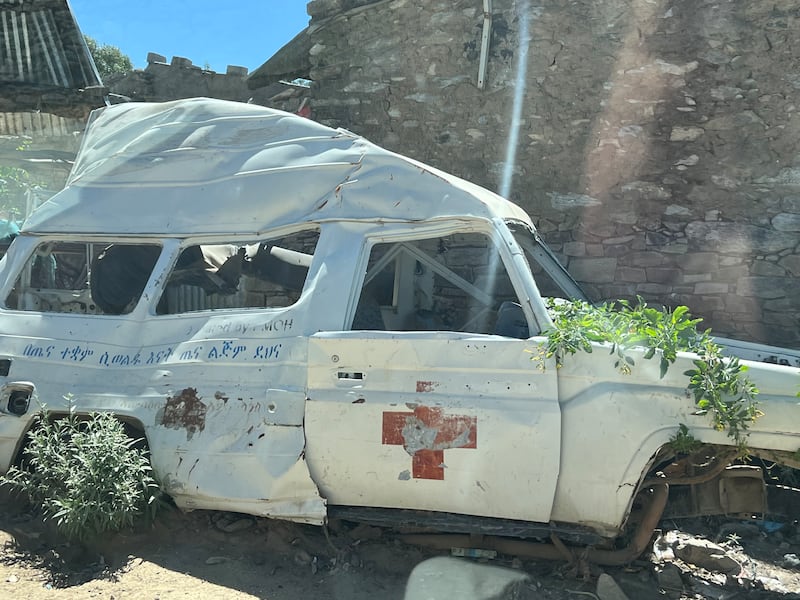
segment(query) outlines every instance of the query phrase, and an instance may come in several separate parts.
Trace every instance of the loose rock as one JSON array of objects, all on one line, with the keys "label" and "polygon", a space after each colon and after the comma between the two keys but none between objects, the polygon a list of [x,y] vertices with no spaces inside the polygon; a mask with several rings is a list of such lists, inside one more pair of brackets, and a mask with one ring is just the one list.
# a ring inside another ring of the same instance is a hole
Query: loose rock
[{"label": "loose rock", "polygon": [[659,587],[663,590],[669,598],[680,598],[683,592],[683,582],[680,569],[674,564],[669,563],[660,567],[656,572],[657,579]]},{"label": "loose rock", "polygon": [[783,563],[785,567],[791,568],[795,568],[800,567],[800,559],[796,554],[791,553],[783,555]]},{"label": "loose rock", "polygon": [[706,569],[712,571],[735,575],[741,572],[741,565],[735,560],[726,554],[725,549],[718,545],[708,540],[692,538],[681,541],[675,549],[676,556],[682,560]]},{"label": "loose rock", "polygon": [[629,600],[627,596],[612,577],[604,573],[599,576],[596,591],[597,596],[601,600]]},{"label": "loose rock", "polygon": [[310,554],[303,550],[298,550],[294,556],[294,562],[299,565],[308,565],[312,563],[312,558]]},{"label": "loose rock", "polygon": [[452,600],[456,598],[462,600],[533,600],[539,596],[528,585],[529,579],[527,575],[518,571],[511,569],[475,563],[467,560],[441,556],[426,560],[416,566],[409,577],[405,594],[405,600]]}]

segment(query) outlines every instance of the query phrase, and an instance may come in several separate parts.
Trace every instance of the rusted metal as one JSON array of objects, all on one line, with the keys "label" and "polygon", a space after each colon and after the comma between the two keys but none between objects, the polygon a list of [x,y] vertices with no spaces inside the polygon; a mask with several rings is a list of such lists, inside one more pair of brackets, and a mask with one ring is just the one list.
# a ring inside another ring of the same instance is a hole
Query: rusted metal
[{"label": "rusted metal", "polygon": [[430,511],[416,511],[410,510],[352,506],[328,506],[328,514],[330,519],[350,521],[392,529],[398,533],[445,532],[452,534],[460,534],[544,540],[553,535],[566,544],[577,546],[586,546],[603,544],[608,541],[594,532],[590,527],[571,524],[541,523]]},{"label": "rusted metal", "polygon": [[785,452],[775,451],[758,448],[753,448],[750,452],[752,456],[755,456],[765,461],[786,466],[793,469],[800,470],[800,452]]},{"label": "rusted metal", "polygon": [[574,561],[574,557],[571,551],[557,535],[551,532],[550,539],[553,545],[561,554],[564,559],[571,565]]},{"label": "rusted metal", "polygon": [[[670,475],[653,477],[646,480],[643,485],[646,487],[664,483],[670,485],[685,485],[700,484],[711,480],[720,475],[731,463],[737,455],[737,451],[733,449],[724,449],[720,448],[716,450],[712,459],[713,463],[700,473],[682,476],[676,476]],[[691,469],[698,465],[692,465],[692,455],[681,461]]]},{"label": "rusted metal", "polygon": [[[706,448],[663,469],[658,476],[647,480],[645,485],[661,482],[669,484],[672,488],[669,505],[665,514],[671,518],[682,518],[698,516],[723,515],[744,517],[766,515],[794,519],[800,517],[800,509],[793,509],[800,494],[797,490],[784,486],[766,486],[764,472],[770,468],[770,463],[796,469],[800,462],[792,453],[751,449],[752,464],[736,464],[737,453],[734,449],[716,446]],[[714,457],[703,464],[698,462],[698,457]],[[692,472],[699,467],[703,470],[699,473]]]},{"label": "rusted metal", "polygon": [[197,390],[193,388],[185,388],[173,397],[168,398],[163,410],[157,414],[157,423],[163,426],[174,429],[185,429],[187,433],[187,440],[191,439],[195,434],[204,430],[207,411],[207,407],[197,395]]},{"label": "rusted metal", "polygon": [[[532,542],[487,536],[480,539],[466,535],[457,535],[416,534],[399,536],[406,543],[444,549],[455,547],[476,547],[487,550],[494,550],[503,554],[534,559],[559,560],[567,560],[571,562],[576,559],[577,548],[570,548],[563,544]],[[622,549],[610,550],[595,548],[580,549],[588,561],[596,564],[610,566],[619,566],[627,564],[639,557],[647,547],[666,505],[669,488],[666,484],[652,485],[652,493],[640,495],[647,499],[643,515],[628,546]]]},{"label": "rusted metal", "polygon": [[589,549],[588,558],[592,563],[610,566],[619,566],[627,564],[639,557],[647,547],[660,520],[666,505],[669,493],[669,486],[665,484],[652,485],[652,495],[645,497],[646,505],[643,516],[628,546],[620,550]]},{"label": "rusted metal", "polygon": [[477,448],[477,417],[458,415],[445,415],[443,409],[419,405],[411,412],[383,412],[382,443],[386,445],[401,445],[412,458],[412,476],[416,479],[425,479],[440,480],[444,479],[444,450],[454,448]]}]

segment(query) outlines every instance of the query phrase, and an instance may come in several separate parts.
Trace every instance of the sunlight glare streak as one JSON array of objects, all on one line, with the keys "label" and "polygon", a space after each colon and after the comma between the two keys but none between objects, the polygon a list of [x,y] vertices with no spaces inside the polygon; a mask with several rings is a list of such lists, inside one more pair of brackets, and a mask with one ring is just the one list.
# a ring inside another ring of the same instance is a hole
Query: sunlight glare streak
[{"label": "sunlight glare streak", "polygon": [[522,0],[519,5],[519,46],[518,59],[510,127],[505,160],[499,193],[502,197],[509,198],[516,158],[522,109],[526,86],[528,51],[530,42],[529,25],[529,18],[536,17],[540,14],[540,9],[530,10],[528,0]]}]

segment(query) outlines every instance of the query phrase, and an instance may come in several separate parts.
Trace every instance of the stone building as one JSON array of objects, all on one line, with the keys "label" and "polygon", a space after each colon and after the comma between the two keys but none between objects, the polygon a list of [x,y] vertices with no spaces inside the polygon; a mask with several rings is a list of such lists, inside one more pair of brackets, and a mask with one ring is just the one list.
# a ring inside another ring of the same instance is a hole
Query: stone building
[{"label": "stone building", "polygon": [[795,0],[748,2],[675,0],[316,0],[309,3],[310,27],[249,77],[254,88],[301,75],[313,80],[308,96],[315,120],[353,130],[386,147],[434,165],[506,195],[530,211],[542,233],[594,299],[640,297],[672,306],[685,303],[719,334],[800,348],[800,100],[800,10]]},{"label": "stone building", "polygon": [[102,105],[105,91],[82,35],[66,0],[0,0],[0,83],[2,90],[0,97],[0,112],[36,111],[76,118],[85,118],[90,110]]}]

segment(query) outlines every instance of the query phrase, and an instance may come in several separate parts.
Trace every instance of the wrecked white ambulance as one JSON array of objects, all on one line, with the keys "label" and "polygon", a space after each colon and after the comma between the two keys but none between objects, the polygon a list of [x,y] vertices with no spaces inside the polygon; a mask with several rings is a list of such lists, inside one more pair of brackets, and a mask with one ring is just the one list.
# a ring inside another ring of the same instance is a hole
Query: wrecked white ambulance
[{"label": "wrecked white ambulance", "polygon": [[[165,491],[184,509],[221,509],[320,525],[333,516],[387,524],[417,524],[451,532],[593,540],[617,537],[638,507],[651,529],[662,513],[669,483],[693,492],[676,496],[680,514],[764,513],[770,498],[759,465],[731,469],[730,438],[695,410],[684,373],[693,356],[683,354],[662,379],[657,362],[637,358],[630,374],[620,373],[606,352],[578,353],[557,369],[551,358],[540,369],[532,358],[547,341],[542,332],[553,326],[542,296],[580,297],[581,292],[536,235],[531,219],[519,207],[475,185],[380,148],[351,133],[260,106],[194,98],[165,104],[125,104],[94,111],[66,188],[31,214],[0,266],[0,472],[14,462],[42,404],[54,415],[65,412],[67,395],[79,413],[111,411],[149,444],[153,469]],[[797,467],[800,435],[798,352],[780,351],[784,365],[749,363],[764,415],[752,425],[749,441],[754,453]],[[685,456],[678,470],[668,441],[683,422],[714,459],[704,466]],[[747,344],[751,358],[774,356],[775,350]]]}]

